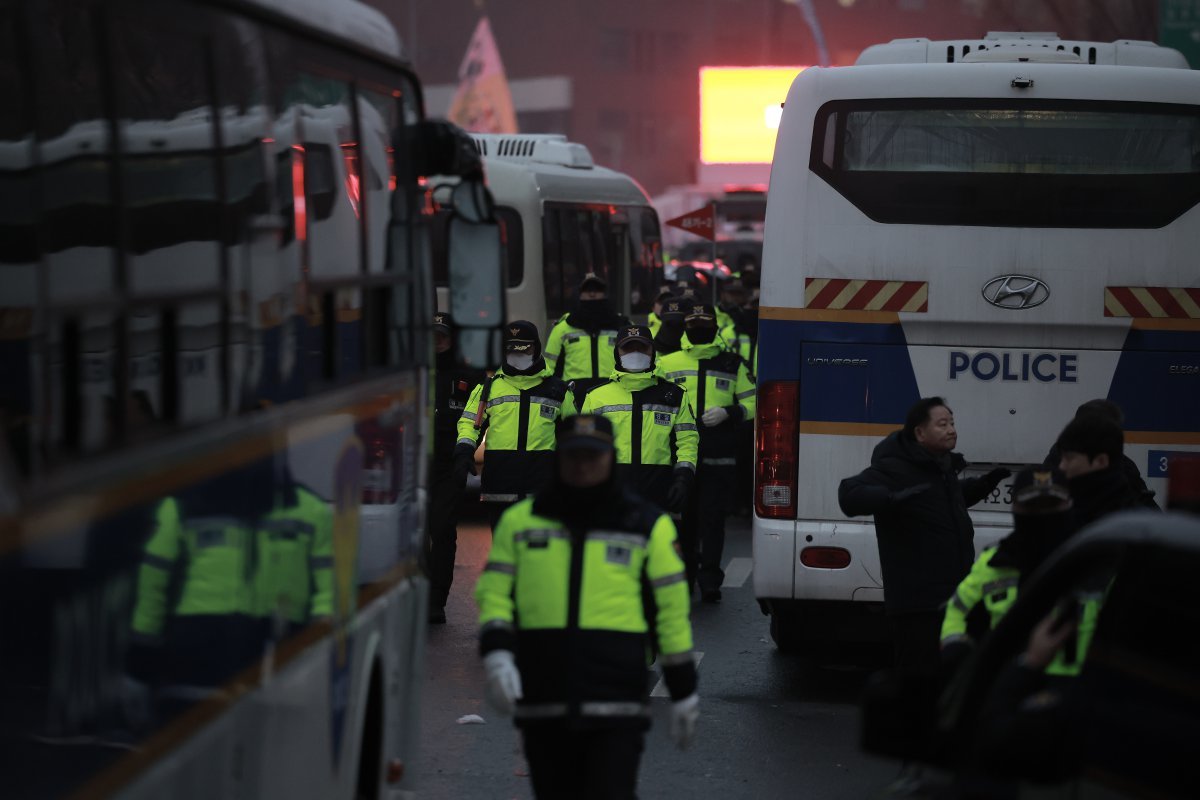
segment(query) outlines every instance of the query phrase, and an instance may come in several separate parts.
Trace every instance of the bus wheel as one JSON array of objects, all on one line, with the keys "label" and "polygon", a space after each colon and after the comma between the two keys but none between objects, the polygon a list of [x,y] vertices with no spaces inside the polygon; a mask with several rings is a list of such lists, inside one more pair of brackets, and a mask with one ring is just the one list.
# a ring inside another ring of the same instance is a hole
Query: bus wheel
[{"label": "bus wheel", "polygon": [[799,655],[804,654],[810,649],[803,633],[802,615],[792,602],[786,601],[773,601],[770,605],[770,635],[780,653],[791,655]]}]

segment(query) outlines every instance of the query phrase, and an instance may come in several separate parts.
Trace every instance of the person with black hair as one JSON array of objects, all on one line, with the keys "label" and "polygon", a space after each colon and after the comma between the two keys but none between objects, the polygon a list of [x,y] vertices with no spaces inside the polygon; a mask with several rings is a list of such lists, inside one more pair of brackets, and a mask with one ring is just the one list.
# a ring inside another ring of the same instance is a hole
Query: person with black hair
[{"label": "person with black hair", "polygon": [[[1147,486],[1136,463],[1126,455],[1121,455],[1120,468],[1128,484],[1137,492],[1140,505],[1152,510],[1158,510],[1158,505],[1155,500],[1156,493]],[[1092,399],[1081,404],[1076,411],[1074,420],[1089,416],[1097,416],[1109,420],[1119,426],[1124,426],[1124,414],[1118,405],[1106,399]],[[1042,461],[1045,466],[1058,468],[1062,455],[1056,442]]]},{"label": "person with black hair", "polygon": [[974,558],[974,527],[966,509],[986,497],[1010,472],[1000,467],[981,477],[964,479],[957,477],[967,464],[963,456],[954,451],[957,441],[953,413],[940,396],[919,399],[908,411],[903,429],[890,434],[874,448],[871,466],[858,475],[844,479],[839,486],[839,506],[847,516],[874,515],[885,596],[885,609],[892,627],[898,671],[908,675],[933,676],[940,668],[939,642],[942,619],[941,608],[971,568]]},{"label": "person with black hair", "polygon": [[1143,507],[1141,493],[1128,481],[1122,468],[1124,435],[1120,426],[1110,418],[1097,414],[1085,414],[1074,419],[1064,428],[1055,445],[1060,455],[1059,467],[1067,477],[1079,526],[1083,527],[1107,515],[1121,510]]},{"label": "person with black hair", "polygon": [[548,481],[553,471],[556,421],[576,412],[574,397],[566,382],[552,375],[542,352],[537,328],[532,322],[522,320],[509,323],[506,329],[505,361],[501,368],[472,392],[457,423],[458,439],[454,453],[456,480],[463,485],[468,473],[475,474],[475,451],[486,432],[487,446],[484,459],[480,498],[488,507],[492,528],[504,509],[534,492]]},{"label": "person with black hair", "polygon": [[436,624],[446,623],[445,608],[453,580],[454,563],[457,550],[457,526],[464,497],[465,477],[460,466],[456,471],[454,455],[458,436],[457,425],[472,392],[488,379],[483,371],[457,365],[454,356],[454,333],[449,313],[439,312],[434,315],[435,369],[433,378],[435,389],[433,460],[430,478],[430,493],[428,523],[426,529],[425,566],[430,583],[429,622]]},{"label": "person with black hair", "polygon": [[614,366],[613,352],[618,331],[630,325],[630,320],[615,311],[608,295],[608,283],[596,273],[588,273],[580,283],[577,306],[561,318],[548,334],[544,355],[553,375],[573,384],[578,398],[591,387],[606,379]]}]

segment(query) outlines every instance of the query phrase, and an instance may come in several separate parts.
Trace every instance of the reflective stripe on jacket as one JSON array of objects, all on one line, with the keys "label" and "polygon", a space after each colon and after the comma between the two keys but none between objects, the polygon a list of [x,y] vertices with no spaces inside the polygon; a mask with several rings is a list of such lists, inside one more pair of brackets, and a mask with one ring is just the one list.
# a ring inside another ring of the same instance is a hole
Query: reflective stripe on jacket
[{"label": "reflective stripe on jacket", "polygon": [[941,632],[941,642],[943,646],[968,639],[967,618],[974,608],[982,602],[988,614],[989,626],[993,629],[1016,600],[1020,571],[1011,567],[996,567],[991,563],[998,550],[995,546],[984,551],[974,563],[971,570],[959,585],[947,605]]},{"label": "reflective stripe on jacket", "polygon": [[[685,338],[680,351],[662,356],[659,362],[659,371],[668,379],[687,389],[687,396],[700,431],[700,456],[702,464],[708,458],[726,458],[735,455],[738,446],[737,425],[740,419],[752,419],[756,408],[755,388],[746,365],[737,354],[727,350],[717,341],[700,345],[694,344]],[[720,406],[731,412],[731,418],[713,428],[705,428],[701,420],[704,411]]]},{"label": "reflective stripe on jacket", "polygon": [[581,413],[595,413],[606,417],[613,423],[617,465],[625,465],[621,472],[626,485],[642,497],[660,505],[665,504],[674,468],[696,469],[699,436],[692,411],[686,396],[687,390],[653,373],[630,373],[614,370],[609,381],[589,390],[582,403]]},{"label": "reflective stripe on jacket", "polygon": [[584,380],[598,380],[607,376],[615,367],[614,351],[618,329],[603,329],[595,333],[573,326],[570,321],[570,314],[566,314],[554,327],[548,335],[544,356],[554,375],[567,381]]},{"label": "reflective stripe on jacket", "polygon": [[675,549],[675,526],[664,513],[626,493],[589,521],[587,528],[568,529],[560,520],[535,512],[536,498],[524,500],[506,511],[498,522],[488,559],[474,593],[480,608],[481,650],[515,649],[525,694],[515,714],[519,724],[566,717],[589,718],[604,725],[647,724],[646,672],[649,636],[655,636],[661,666],[673,697],[685,696],[695,690],[689,595],[684,566]]},{"label": "reflective stripe on jacket", "polygon": [[163,500],[156,513],[156,523],[139,569],[132,630],[140,637],[152,639],[162,635],[170,618],[240,616],[264,620],[278,615],[290,623],[301,624],[332,613],[333,577],[332,512],[328,504],[304,488],[295,489],[296,504],[274,510],[254,524],[228,516],[182,517],[176,499]]},{"label": "reflective stripe on jacket", "polygon": [[[547,368],[534,375],[506,375],[501,368],[490,383],[477,386],[472,393],[458,422],[458,444],[476,447],[486,430],[487,444],[480,490],[485,495],[527,495],[536,490],[548,478],[552,467],[555,444],[555,425],[558,419],[575,413],[574,399],[565,382],[550,375]],[[486,386],[488,395],[480,413],[481,399]]]}]

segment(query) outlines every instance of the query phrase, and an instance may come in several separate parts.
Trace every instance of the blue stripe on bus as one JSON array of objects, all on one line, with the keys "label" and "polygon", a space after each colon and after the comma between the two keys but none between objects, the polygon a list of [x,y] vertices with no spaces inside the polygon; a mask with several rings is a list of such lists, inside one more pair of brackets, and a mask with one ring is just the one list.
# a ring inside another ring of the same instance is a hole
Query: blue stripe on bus
[{"label": "blue stripe on bus", "polygon": [[901,325],[773,320],[761,320],[760,327],[759,377],[761,381],[799,380],[802,369],[805,377],[800,386],[801,417],[806,421],[888,424],[902,424],[907,410],[920,396]]},{"label": "blue stripe on bus", "polygon": [[[801,384],[801,417],[806,421],[831,422],[902,423],[906,411],[920,396],[901,324],[825,322],[765,319],[760,322],[759,381],[800,380],[803,364],[805,380]],[[1124,410],[1127,431],[1200,432],[1200,371],[1200,331],[1130,330],[1106,397]]]},{"label": "blue stripe on bus", "polygon": [[1131,329],[1117,365],[1108,394],[1108,399],[1120,406],[1125,416],[1126,431],[1200,432],[1200,332]]}]

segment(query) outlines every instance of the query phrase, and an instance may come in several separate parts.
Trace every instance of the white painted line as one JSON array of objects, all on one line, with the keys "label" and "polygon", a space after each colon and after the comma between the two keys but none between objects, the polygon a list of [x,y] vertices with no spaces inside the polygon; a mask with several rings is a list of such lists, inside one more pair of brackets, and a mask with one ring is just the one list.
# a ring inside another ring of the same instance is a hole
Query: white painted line
[{"label": "white painted line", "polygon": [[725,570],[725,575],[722,588],[738,588],[742,587],[751,574],[753,569],[753,559],[746,557],[738,557],[731,559]]},{"label": "white painted line", "polygon": [[[665,697],[669,698],[669,692],[662,678],[660,678],[650,694],[651,697]],[[694,659],[695,664],[698,666],[705,654],[701,651],[693,651]]]}]

